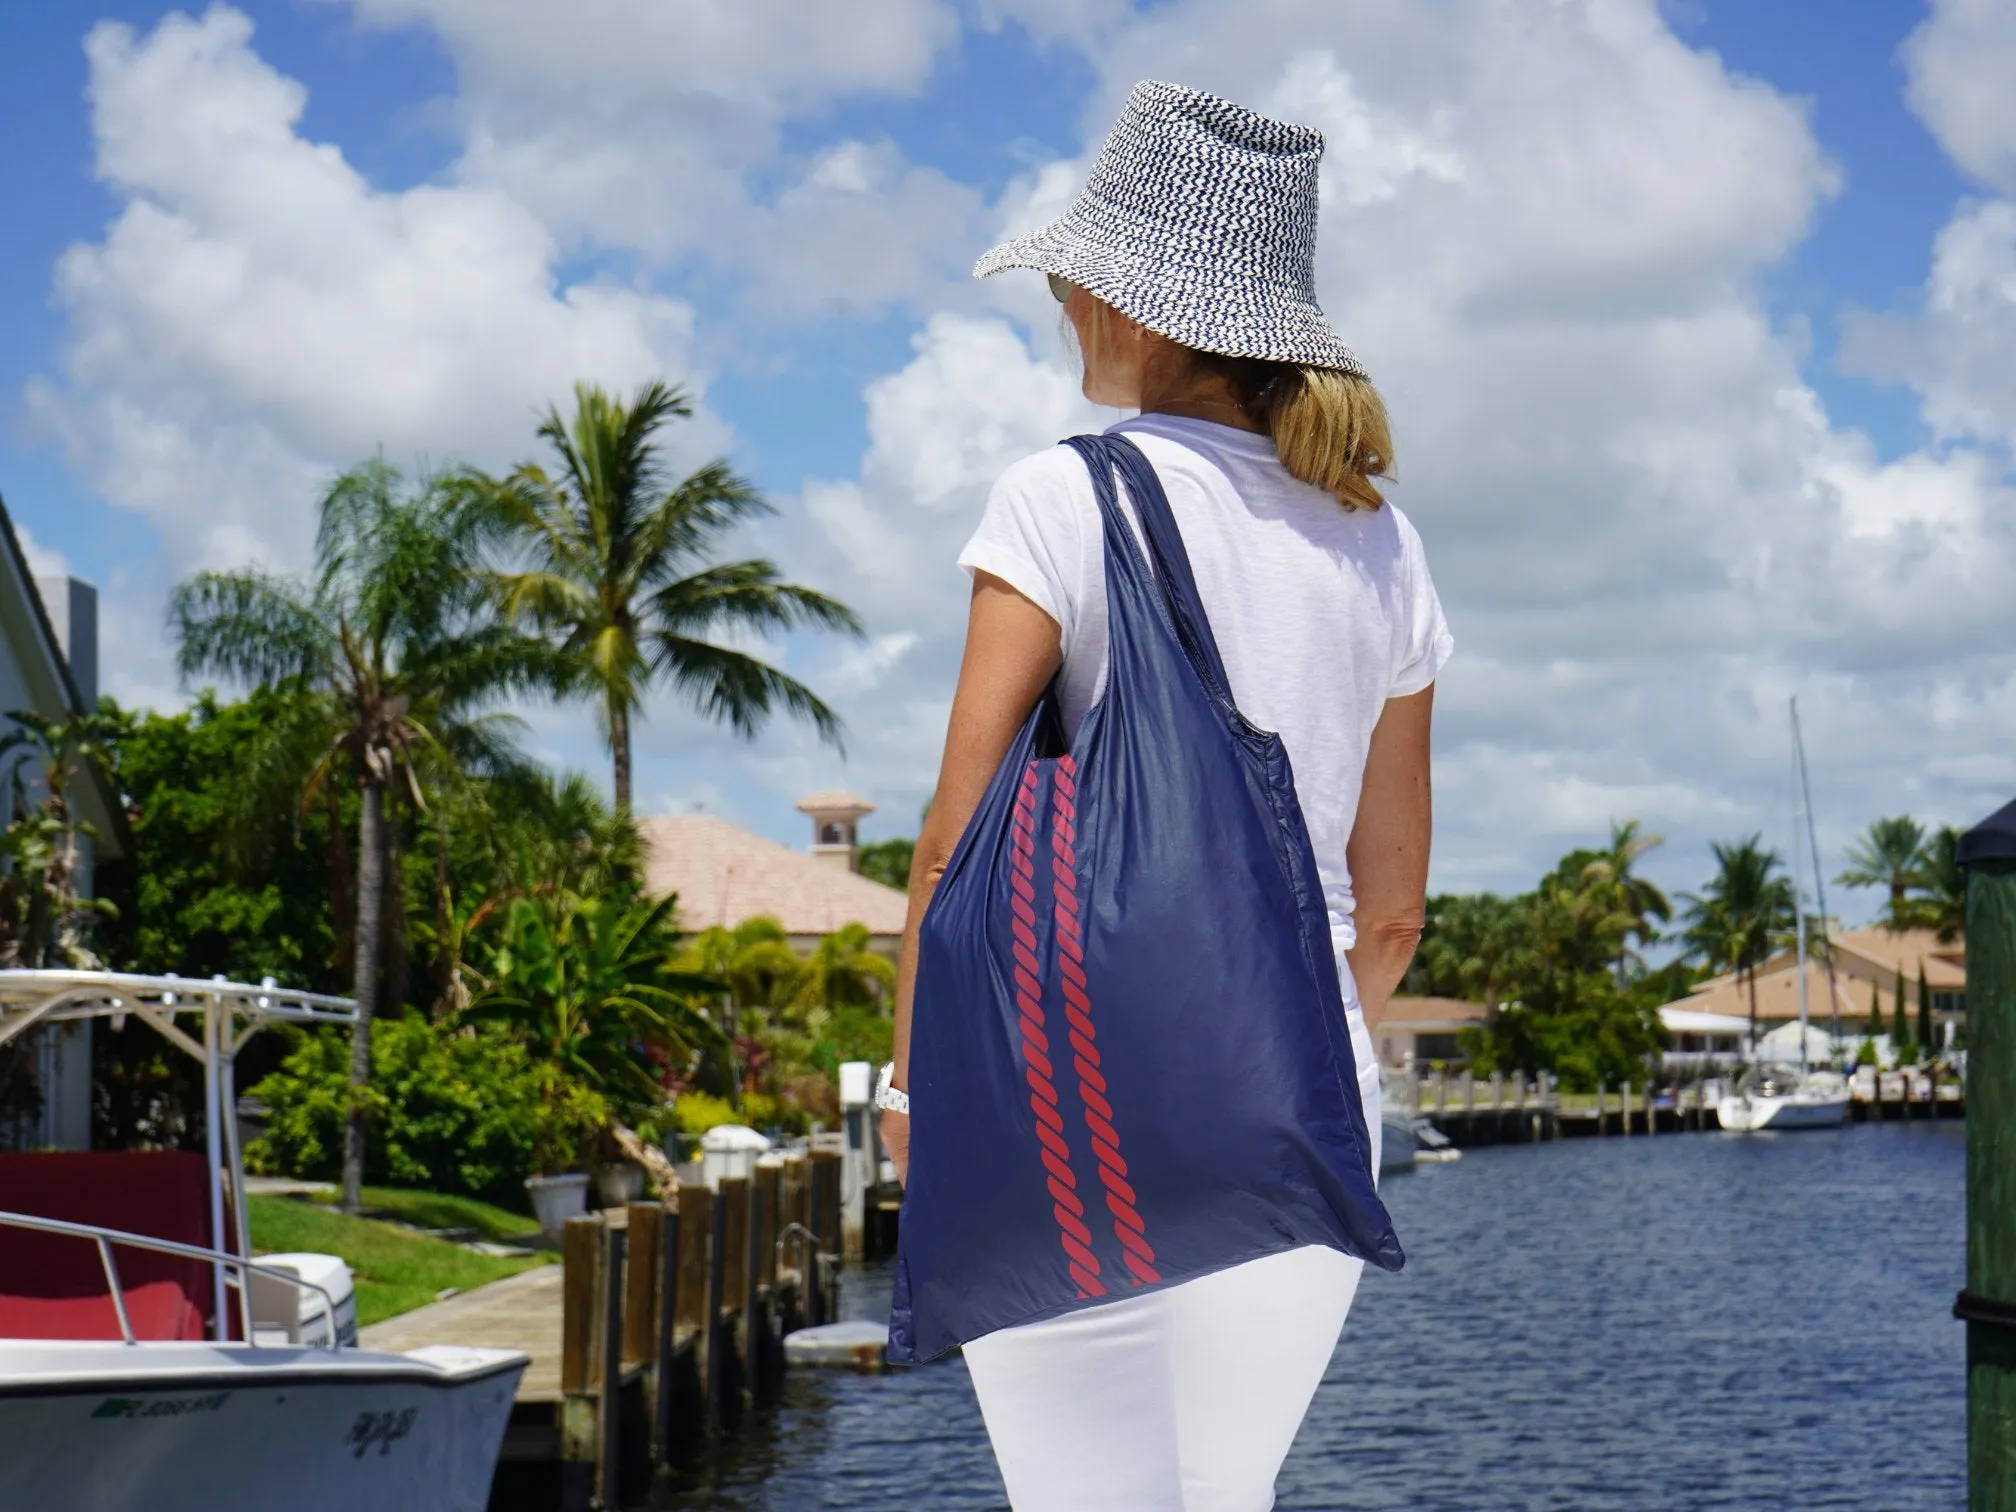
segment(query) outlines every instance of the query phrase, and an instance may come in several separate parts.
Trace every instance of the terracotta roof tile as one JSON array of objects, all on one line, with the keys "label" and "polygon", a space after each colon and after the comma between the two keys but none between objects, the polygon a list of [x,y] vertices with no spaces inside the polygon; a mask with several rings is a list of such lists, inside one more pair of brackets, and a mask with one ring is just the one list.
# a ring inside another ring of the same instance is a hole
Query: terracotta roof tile
[{"label": "terracotta roof tile", "polygon": [[644,844],[646,889],[655,896],[676,892],[681,927],[694,932],[718,925],[731,927],[755,915],[773,915],[791,935],[821,935],[857,921],[879,936],[901,936],[907,904],[905,894],[764,838],[711,814],[648,817],[637,824]]}]

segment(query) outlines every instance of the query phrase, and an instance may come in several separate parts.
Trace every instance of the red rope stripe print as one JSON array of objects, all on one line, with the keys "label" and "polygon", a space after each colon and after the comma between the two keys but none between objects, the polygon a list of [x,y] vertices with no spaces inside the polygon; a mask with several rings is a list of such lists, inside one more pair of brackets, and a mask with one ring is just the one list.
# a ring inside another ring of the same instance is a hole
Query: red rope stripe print
[{"label": "red rope stripe print", "polygon": [[1083,1296],[1105,1296],[1098,1259],[1090,1247],[1093,1236],[1085,1221],[1085,1205],[1078,1195],[1055,1088],[1050,1041],[1045,1031],[1040,966],[1037,949],[1034,879],[1034,826],[1037,765],[1029,764],[1020,787],[1011,824],[1011,902],[1014,943],[1016,1002],[1037,1138],[1070,1275]]},{"label": "red rope stripe print", "polygon": [[1058,761],[1054,789],[1052,844],[1054,914],[1065,1015],[1089,1135],[1125,1265],[1140,1285],[1161,1281],[1127,1173],[1102,1074],[1084,969],[1075,868],[1075,762],[1068,754]]}]

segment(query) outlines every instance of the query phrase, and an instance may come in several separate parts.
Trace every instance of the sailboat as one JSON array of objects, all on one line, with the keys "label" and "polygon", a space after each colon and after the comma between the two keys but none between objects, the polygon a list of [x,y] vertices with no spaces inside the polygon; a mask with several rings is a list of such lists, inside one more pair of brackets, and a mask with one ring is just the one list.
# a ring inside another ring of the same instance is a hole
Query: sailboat
[{"label": "sailboat", "polygon": [[1812,1069],[1808,1062],[1808,948],[1806,896],[1803,884],[1802,852],[1809,860],[1822,937],[1822,954],[1828,963],[1831,1007],[1838,1021],[1838,999],[1833,989],[1831,951],[1827,949],[1824,895],[1805,759],[1795,696],[1790,704],[1795,820],[1792,856],[1800,1036],[1798,1067],[1752,1066],[1717,1106],[1718,1122],[1725,1131],[1748,1132],[1839,1127],[1849,1119],[1850,1093],[1846,1079],[1833,1069]]}]

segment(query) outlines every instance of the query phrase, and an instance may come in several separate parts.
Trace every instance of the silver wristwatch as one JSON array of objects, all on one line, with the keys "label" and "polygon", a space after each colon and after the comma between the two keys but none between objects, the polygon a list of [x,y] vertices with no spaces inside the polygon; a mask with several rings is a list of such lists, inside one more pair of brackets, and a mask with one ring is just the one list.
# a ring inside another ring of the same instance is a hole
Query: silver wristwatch
[{"label": "silver wristwatch", "polygon": [[905,1115],[910,1114],[910,1102],[906,1091],[893,1087],[894,1061],[884,1064],[880,1072],[872,1101],[876,1108]]}]

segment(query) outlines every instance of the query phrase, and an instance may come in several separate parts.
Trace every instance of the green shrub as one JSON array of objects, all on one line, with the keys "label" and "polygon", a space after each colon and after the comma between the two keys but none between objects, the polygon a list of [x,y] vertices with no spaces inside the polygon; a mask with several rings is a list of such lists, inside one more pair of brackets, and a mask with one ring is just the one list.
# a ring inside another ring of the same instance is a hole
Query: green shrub
[{"label": "green shrub", "polygon": [[[372,1034],[374,1065],[369,1097],[371,1118],[365,1173],[366,1183],[465,1195],[523,1211],[525,1176],[578,1163],[582,1144],[607,1116],[600,1099],[571,1085],[555,1084],[551,1069],[534,1061],[523,1046],[501,1036],[442,1029],[419,1017],[375,1021]],[[347,1033],[303,1033],[280,1067],[250,1090],[271,1112],[266,1132],[245,1151],[250,1168],[312,1179],[336,1179],[340,1173],[345,1112],[349,1104]]]},{"label": "green shrub", "polygon": [[691,1091],[679,1094],[673,1105],[673,1118],[677,1132],[695,1139],[716,1126],[744,1123],[744,1115],[726,1099],[700,1092]]}]

